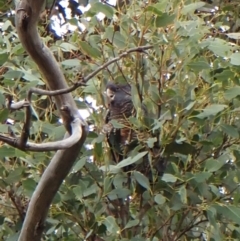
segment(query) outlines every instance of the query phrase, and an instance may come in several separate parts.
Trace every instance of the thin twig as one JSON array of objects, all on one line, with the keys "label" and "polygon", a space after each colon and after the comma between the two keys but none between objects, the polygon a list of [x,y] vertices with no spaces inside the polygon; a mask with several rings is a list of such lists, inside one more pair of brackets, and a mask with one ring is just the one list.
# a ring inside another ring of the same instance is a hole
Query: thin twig
[{"label": "thin twig", "polygon": [[199,224],[204,222],[208,222],[210,220],[207,219],[203,219],[205,220],[201,220],[196,223],[194,223],[194,224],[190,226],[185,228],[176,238],[176,239],[173,240],[175,241],[180,240],[180,239],[185,233],[189,231],[193,228],[197,226]]},{"label": "thin twig", "polygon": [[12,188],[8,193],[9,197],[11,200],[13,204],[17,210],[18,213],[22,221],[23,221],[25,216],[24,212],[24,208],[23,207],[18,199],[20,197],[17,197]]},{"label": "thin twig", "polygon": [[72,86],[68,88],[53,91],[49,91],[36,88],[31,88],[28,93],[28,99],[31,99],[32,92],[33,93],[50,96],[54,96],[62,94],[65,94],[75,90],[76,89],[81,86],[85,86],[87,82],[101,71],[107,67],[111,64],[116,62],[120,60],[121,58],[125,57],[129,54],[133,52],[144,52],[144,50],[152,49],[153,47],[153,45],[148,45],[150,46],[141,46],[129,49],[118,56],[107,62],[85,77],[82,78],[82,80],[77,82]]}]

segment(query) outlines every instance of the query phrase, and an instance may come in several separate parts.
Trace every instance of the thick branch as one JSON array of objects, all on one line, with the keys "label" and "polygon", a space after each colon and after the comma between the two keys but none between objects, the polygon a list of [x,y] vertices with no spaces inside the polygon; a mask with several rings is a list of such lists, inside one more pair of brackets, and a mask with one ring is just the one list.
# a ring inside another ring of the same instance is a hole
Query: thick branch
[{"label": "thick branch", "polygon": [[[32,0],[21,0],[16,9],[16,25],[19,37],[23,45],[38,67],[43,74],[50,90],[56,90],[68,88],[67,84],[59,66],[50,50],[43,44],[37,30],[36,25],[44,0],[40,0],[36,1]],[[73,99],[71,94],[67,94],[60,96],[56,96],[56,104],[58,109],[65,105],[74,107],[72,109],[73,114],[78,115],[78,110]],[[64,122],[68,130],[69,132],[69,126]],[[81,121],[85,124],[83,120]]]},{"label": "thick branch", "polygon": [[12,146],[20,149],[26,151],[33,151],[37,152],[50,151],[64,150],[70,148],[80,140],[82,133],[82,129],[80,125],[81,123],[79,119],[77,119],[71,123],[72,129],[72,135],[63,140],[59,141],[51,142],[47,142],[39,144],[35,143],[28,142],[24,147],[21,138],[19,139],[14,138],[5,136],[0,134],[0,140]]},{"label": "thick branch", "polygon": [[[39,183],[30,201],[19,239],[19,241],[40,241],[44,228],[44,224],[48,211],[49,207],[51,204],[52,200],[60,186],[62,182],[70,170],[74,162],[78,155],[78,153],[74,152],[75,156],[74,156],[66,150],[62,151],[58,151],[54,156],[49,165],[43,174]],[[78,149],[82,146],[78,143],[68,150],[73,149]]]},{"label": "thick branch", "polygon": [[[78,140],[76,144],[65,150],[61,150],[57,151],[43,175],[31,199],[19,238],[19,241],[40,241],[44,227],[44,223],[51,203],[62,182],[67,175],[75,161],[86,138],[87,132],[87,125],[81,117],[71,94],[64,94],[55,97],[55,102],[63,120],[64,125],[68,133]],[[67,84],[58,64],[50,51],[42,42],[37,30],[37,22],[45,0],[20,0],[16,8],[16,26],[18,33],[18,35],[23,45],[38,67],[44,76],[49,89],[53,91],[68,88]],[[60,111],[62,106],[68,106],[69,110],[67,111]],[[78,128],[72,128],[71,124],[78,125]],[[78,135],[82,133],[80,140]],[[77,120],[73,124],[73,120]]]}]

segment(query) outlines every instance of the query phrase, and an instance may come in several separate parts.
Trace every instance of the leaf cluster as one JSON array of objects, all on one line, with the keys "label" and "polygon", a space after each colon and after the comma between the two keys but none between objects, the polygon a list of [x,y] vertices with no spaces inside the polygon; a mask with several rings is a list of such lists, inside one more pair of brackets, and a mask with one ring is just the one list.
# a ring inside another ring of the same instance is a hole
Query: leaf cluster
[{"label": "leaf cluster", "polygon": [[[130,48],[147,45],[153,45],[152,49],[142,52],[133,53],[112,64],[90,80],[85,87],[78,88],[73,93],[81,113],[89,112],[88,122],[92,126],[85,145],[81,151],[81,155],[55,197],[46,226],[45,239],[50,240],[96,240],[100,237],[104,240],[176,240],[240,240],[239,198],[239,126],[240,94],[239,71],[240,59],[238,39],[239,18],[238,14],[239,8],[235,1],[219,3],[217,11],[212,4],[203,2],[170,0],[159,1],[133,1],[118,8],[95,2],[90,10],[83,15],[80,21],[87,25],[87,30],[82,33],[77,31],[69,34],[62,40],[54,41],[49,35],[42,39],[53,52],[69,84],[73,84],[105,63]],[[142,152],[140,147],[132,151],[126,159],[117,164],[113,162],[105,137],[101,133],[107,106],[103,94],[106,84],[109,80],[120,83],[129,83],[132,87],[133,102],[138,114],[129,119],[133,129],[138,130],[144,120],[140,107],[144,104],[151,120],[141,144],[150,147],[158,140],[162,157],[167,160],[167,167],[162,178],[152,171],[151,178],[136,170],[124,172],[122,168],[138,162],[144,155],[148,155],[151,167],[151,151]],[[1,143],[0,152],[0,206],[0,237],[5,240],[16,240],[28,202],[45,168],[54,153],[25,153]],[[10,119],[15,121],[11,128],[14,133],[20,133],[24,119],[22,111],[12,113],[4,108],[5,94],[13,96],[15,101],[25,98],[26,92],[32,87],[46,88],[44,79],[31,59],[26,54],[18,39],[12,23],[6,19],[2,27],[3,33],[0,37],[0,106],[1,133],[9,133],[7,124]],[[35,96],[33,100],[34,115],[32,116],[31,141],[39,142],[58,140],[63,136],[64,131],[58,119],[54,99],[44,96]],[[101,11],[107,16],[102,22],[98,21],[95,15]],[[97,108],[84,100],[89,96],[96,100]],[[45,37],[45,29],[39,25],[41,35]],[[155,132],[155,138],[147,134]],[[86,21],[86,17],[91,17],[91,21]]]}]

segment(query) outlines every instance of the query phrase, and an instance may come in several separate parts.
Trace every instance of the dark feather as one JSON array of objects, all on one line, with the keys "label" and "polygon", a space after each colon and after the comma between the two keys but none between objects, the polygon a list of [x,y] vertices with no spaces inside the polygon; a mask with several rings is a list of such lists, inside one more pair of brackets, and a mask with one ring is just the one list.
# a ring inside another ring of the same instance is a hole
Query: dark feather
[{"label": "dark feather", "polygon": [[[128,119],[130,116],[134,115],[135,111],[134,106],[132,101],[131,90],[131,86],[127,84],[125,85],[121,85],[110,82],[106,87],[106,92],[108,103],[108,112],[105,121],[105,125],[103,128],[104,132],[107,133],[108,143],[109,144],[114,161],[117,163],[127,157],[127,154],[140,144],[139,141],[139,134],[134,131]],[[142,163],[127,168],[130,170],[136,169],[141,172],[147,175],[147,176],[151,175],[151,168],[148,159],[147,154],[143,159]],[[157,162],[154,166],[159,174],[164,172],[165,168],[165,163],[158,153],[160,149],[157,145],[152,149],[153,156],[156,156]],[[111,122],[113,119],[125,127],[119,128],[114,128]],[[143,137],[147,140],[146,133],[143,133]],[[145,114],[147,109],[143,108]]]}]

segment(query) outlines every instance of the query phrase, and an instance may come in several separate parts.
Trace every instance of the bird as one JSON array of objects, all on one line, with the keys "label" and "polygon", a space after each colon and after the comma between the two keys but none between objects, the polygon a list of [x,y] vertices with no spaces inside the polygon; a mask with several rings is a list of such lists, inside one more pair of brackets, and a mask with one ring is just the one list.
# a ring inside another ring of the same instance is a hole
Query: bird
[{"label": "bird", "polygon": [[[107,134],[108,142],[112,152],[114,160],[117,163],[121,161],[124,157],[126,153],[126,148],[132,141],[136,140],[135,134],[133,130],[131,129],[131,125],[128,118],[133,115],[134,111],[135,111],[131,95],[131,86],[128,84],[116,84],[110,81],[106,86],[106,94],[108,107],[108,111],[105,120],[105,124],[103,128],[103,132]],[[111,121],[117,121],[122,128],[115,128]]]},{"label": "bird", "polygon": [[[139,150],[143,151],[147,150],[153,155],[152,159],[156,159],[156,163],[155,167],[158,173],[162,175],[165,169],[166,164],[165,160],[160,155],[160,149],[159,145],[155,142],[155,146],[151,149],[147,147],[146,142],[149,136],[150,138],[149,130],[139,130],[135,128],[129,119],[131,116],[136,117],[136,110],[133,103],[131,92],[131,87],[128,83],[124,84],[119,84],[112,82],[108,82],[106,86],[106,90],[105,92],[107,100],[108,109],[103,128],[103,132],[106,133],[107,139],[114,162],[118,163],[125,159],[130,152],[139,145],[142,146]],[[137,170],[146,175],[151,176],[151,168],[149,164],[148,155],[145,155],[142,162],[136,165],[129,166],[123,170],[126,171]],[[148,116],[148,114],[145,106],[142,103],[141,108],[144,116]],[[144,128],[144,123],[142,125]]]}]

